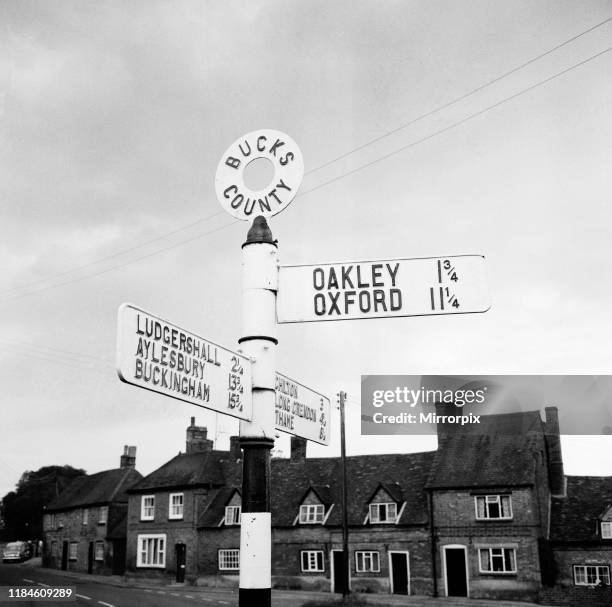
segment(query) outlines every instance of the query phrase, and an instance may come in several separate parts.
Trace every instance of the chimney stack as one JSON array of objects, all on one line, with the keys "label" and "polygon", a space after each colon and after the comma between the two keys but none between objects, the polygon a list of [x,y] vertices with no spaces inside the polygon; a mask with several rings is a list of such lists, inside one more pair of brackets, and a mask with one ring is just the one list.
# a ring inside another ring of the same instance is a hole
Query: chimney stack
[{"label": "chimney stack", "polygon": [[305,461],[306,455],[307,440],[303,438],[296,436],[291,436],[291,452],[290,457],[291,461]]},{"label": "chimney stack", "polygon": [[120,458],[120,468],[135,468],[136,456],[136,446],[131,446],[125,445],[123,454]]},{"label": "chimney stack", "polygon": [[213,441],[208,439],[207,438],[207,428],[198,426],[195,425],[195,417],[191,417],[191,423],[186,432],[186,453],[189,454],[210,452],[213,447]]},{"label": "chimney stack", "polygon": [[550,490],[552,495],[558,497],[564,497],[566,493],[566,487],[562,455],[559,424],[557,407],[550,406],[545,408],[545,416],[544,429],[546,448],[548,458],[548,470]]}]

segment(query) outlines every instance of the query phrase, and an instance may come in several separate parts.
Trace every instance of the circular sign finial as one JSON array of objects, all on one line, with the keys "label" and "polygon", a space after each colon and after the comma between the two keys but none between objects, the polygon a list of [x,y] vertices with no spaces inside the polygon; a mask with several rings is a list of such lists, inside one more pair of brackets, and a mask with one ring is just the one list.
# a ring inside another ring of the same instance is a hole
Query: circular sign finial
[{"label": "circular sign finial", "polygon": [[[297,145],[291,137],[279,131],[268,129],[262,129],[248,133],[238,139],[226,150],[217,168],[215,180],[215,187],[218,199],[224,209],[237,219],[249,221],[259,215],[270,217],[285,209],[295,197],[303,179],[304,169],[303,157]],[[260,190],[252,190],[246,184],[244,178],[245,168],[253,161],[262,158],[271,162],[274,170],[272,181]]]}]

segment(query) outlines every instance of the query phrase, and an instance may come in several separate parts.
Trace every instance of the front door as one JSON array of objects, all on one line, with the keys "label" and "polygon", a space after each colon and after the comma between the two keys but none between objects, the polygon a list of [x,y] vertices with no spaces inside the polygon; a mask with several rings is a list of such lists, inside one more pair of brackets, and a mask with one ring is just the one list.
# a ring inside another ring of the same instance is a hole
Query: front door
[{"label": "front door", "polygon": [[333,592],[344,594],[347,589],[347,582],[346,567],[343,550],[332,550],[332,567],[333,577],[332,584]]},{"label": "front door", "polygon": [[176,562],[176,583],[182,583],[185,581],[186,559],[186,545],[182,543],[175,544]]},{"label": "front door", "polygon": [[62,554],[61,569],[63,570],[67,570],[68,558],[68,541],[64,541],[62,545]]},{"label": "front door", "polygon": [[391,588],[393,594],[409,594],[409,590],[408,581],[409,577],[408,564],[408,554],[404,552],[390,552],[390,561]]},{"label": "front door", "polygon": [[447,596],[455,596],[468,597],[466,561],[465,547],[445,547],[445,569]]},{"label": "front door", "polygon": [[88,573],[91,574],[93,570],[94,556],[94,542],[90,542],[89,544],[88,551]]},{"label": "front door", "polygon": [[113,541],[113,560],[112,573],[115,575],[123,575],[125,571],[126,555],[126,539],[118,539]]}]

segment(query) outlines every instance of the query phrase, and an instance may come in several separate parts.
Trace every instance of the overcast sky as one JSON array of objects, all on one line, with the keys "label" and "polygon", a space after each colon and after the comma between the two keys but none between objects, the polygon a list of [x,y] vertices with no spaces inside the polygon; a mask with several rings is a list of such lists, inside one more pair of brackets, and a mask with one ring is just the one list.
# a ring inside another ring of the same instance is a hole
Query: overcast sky
[{"label": "overcast sky", "polygon": [[[240,332],[240,256],[248,225],[229,216],[215,199],[214,174],[222,154],[237,137],[261,127],[287,132],[302,149],[306,172],[300,196],[270,223],[283,264],[478,253],[486,256],[492,308],[484,314],[279,325],[278,370],[332,397],[341,389],[348,391],[348,454],[434,448],[431,437],[360,437],[359,391],[361,374],[513,373],[606,374],[612,369],[611,181],[612,25],[610,1],[390,1],[114,2],[0,0],[0,383],[1,387],[0,496],[10,490],[24,470],[51,464],[69,464],[93,472],[117,466],[124,443],[138,446],[137,468],[146,475],[184,447],[184,432],[192,414],[224,448],[238,422],[120,382],[114,368],[118,306],[126,300],[222,345],[235,348]],[[611,437],[564,439],[566,471],[573,474],[612,474]],[[308,449],[311,455],[338,454],[337,418],[332,446]],[[529,61],[527,66],[478,89]],[[286,453],[287,438],[277,442]]]}]

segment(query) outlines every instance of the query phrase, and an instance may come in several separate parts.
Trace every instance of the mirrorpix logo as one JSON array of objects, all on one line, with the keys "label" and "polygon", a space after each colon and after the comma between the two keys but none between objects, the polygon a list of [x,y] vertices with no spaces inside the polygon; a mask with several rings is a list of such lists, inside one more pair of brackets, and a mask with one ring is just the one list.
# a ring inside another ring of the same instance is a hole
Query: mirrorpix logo
[{"label": "mirrorpix logo", "polygon": [[[396,381],[400,377],[380,376],[369,376],[364,379],[362,397],[362,434],[429,434],[436,433],[436,427],[441,424],[448,425],[471,426],[479,424],[482,413],[478,410],[485,404],[488,389],[486,385],[470,387],[452,388],[445,386],[426,387],[414,385],[414,377],[405,377],[405,381]],[[395,378],[394,383],[388,381]]]}]

